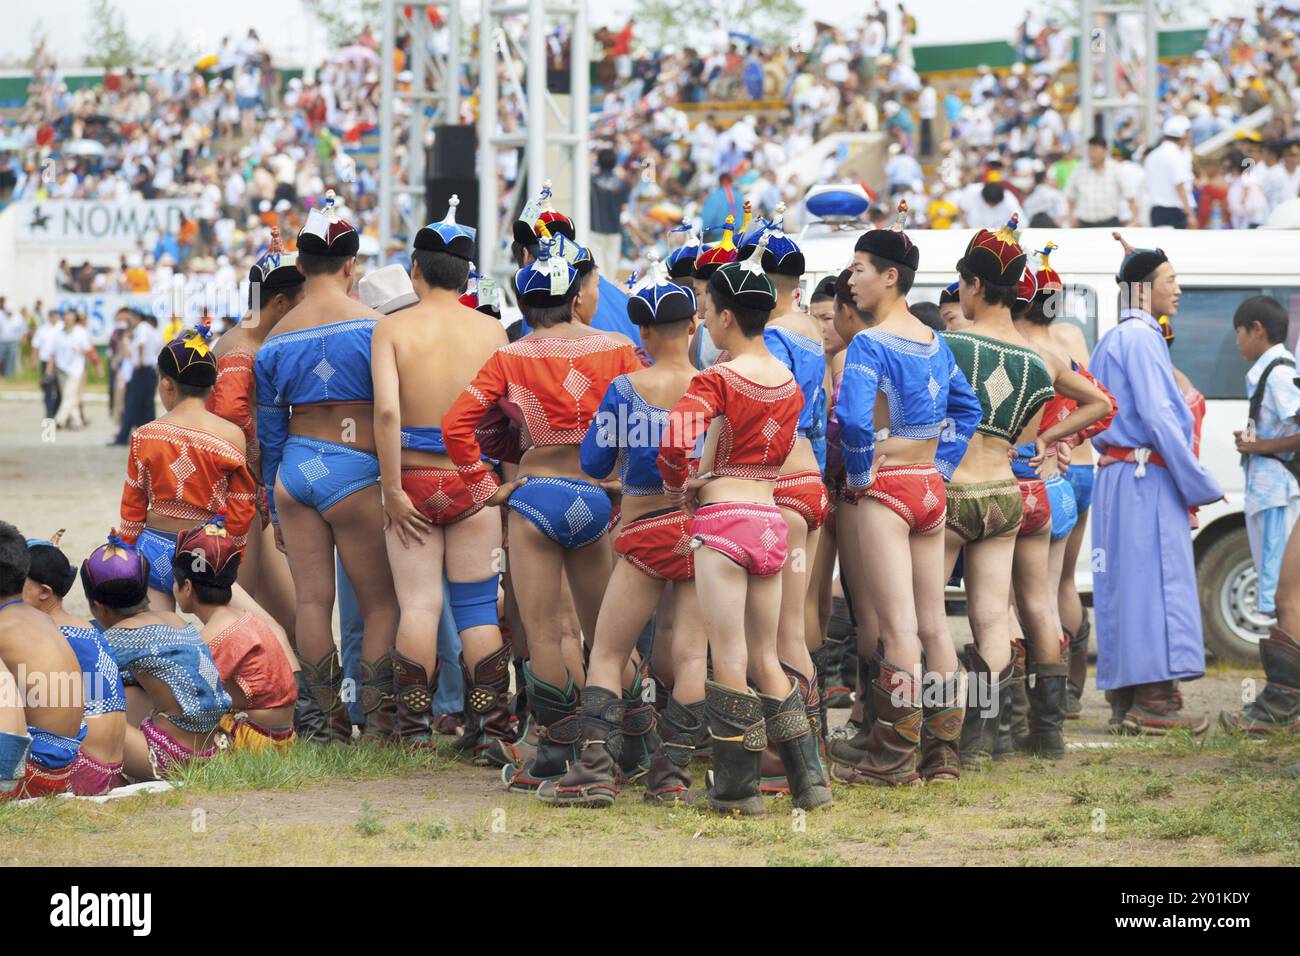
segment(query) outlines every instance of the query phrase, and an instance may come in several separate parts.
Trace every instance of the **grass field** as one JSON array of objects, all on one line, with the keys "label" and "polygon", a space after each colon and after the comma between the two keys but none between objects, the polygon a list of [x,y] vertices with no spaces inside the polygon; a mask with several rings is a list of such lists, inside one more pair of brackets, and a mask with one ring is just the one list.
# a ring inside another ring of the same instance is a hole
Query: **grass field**
[{"label": "grass field", "polygon": [[639,791],[627,790],[610,810],[560,809],[506,791],[493,773],[453,763],[437,755],[364,745],[323,749],[298,744],[288,755],[231,753],[185,773],[176,790],[100,804],[59,798],[0,805],[0,864],[312,865],[589,864],[686,865],[864,865],[910,863],[973,865],[1239,865],[1300,863],[1300,742],[1294,738],[1255,742],[1219,733],[1200,741],[1185,737],[1117,740],[1110,749],[1075,750],[1056,763],[1021,757],[996,762],[955,784],[897,789],[836,787],[833,807],[804,816],[784,798],[770,800],[768,816],[754,819],[721,818],[702,808],[646,806]]}]

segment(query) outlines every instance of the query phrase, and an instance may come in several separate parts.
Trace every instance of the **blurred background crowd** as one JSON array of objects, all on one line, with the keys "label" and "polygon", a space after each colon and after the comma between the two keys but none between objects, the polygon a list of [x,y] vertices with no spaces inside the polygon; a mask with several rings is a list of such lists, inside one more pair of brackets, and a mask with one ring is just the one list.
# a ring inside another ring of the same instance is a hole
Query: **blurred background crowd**
[{"label": "blurred background crowd", "polygon": [[[1210,20],[1201,50],[1160,67],[1160,142],[1144,142],[1139,111],[1121,117],[1106,139],[1083,130],[1072,47],[1076,29],[1029,12],[1009,42],[1016,62],[957,74],[919,74],[913,54],[918,18],[907,5],[872,3],[852,22],[814,23],[802,38],[775,44],[730,28],[720,20],[693,25],[689,45],[653,43],[637,19],[595,31],[592,44],[592,232],[620,262],[601,261],[606,272],[633,269],[640,253],[685,219],[713,238],[748,198],[759,216],[787,203],[787,229],[800,226],[800,198],[815,184],[857,179],[874,199],[872,216],[891,219],[899,199],[907,199],[911,229],[997,226],[1018,212],[1026,225],[1152,224],[1152,210],[1178,203],[1192,228],[1248,228],[1265,224],[1274,210],[1300,191],[1300,142],[1295,141],[1300,15],[1289,3],[1263,3],[1246,16]],[[365,233],[363,256],[387,259],[377,240],[376,125],[380,103],[380,42],[368,26],[305,72],[281,70],[252,28],[229,35],[201,61],[108,69],[100,82],[70,90],[54,52],[39,42],[31,53],[27,101],[0,124],[0,203],[178,197],[194,198],[196,214],[171,231],[148,236],[114,266],[61,261],[53,284],[59,292],[149,292],[168,288],[176,274],[237,283],[268,243],[273,224],[290,240],[310,207],[334,189],[345,215]],[[851,163],[851,137],[862,132],[886,136],[883,173],[866,180]],[[477,122],[477,30],[461,58],[462,121]],[[524,171],[519,149],[502,149],[494,172],[505,197]],[[1272,116],[1203,157],[1192,150],[1268,107]],[[445,62],[449,32],[433,9],[427,39],[432,57]],[[570,38],[556,30],[546,38],[555,69],[569,68]],[[520,125],[522,99],[503,96],[497,123],[506,132]],[[410,35],[399,35],[393,66],[399,83],[409,83]],[[0,314],[27,314],[27,338],[42,318],[32,303]],[[0,354],[19,324],[0,321]],[[519,18],[507,30],[522,43],[528,26]],[[523,82],[522,61],[502,69]],[[1121,69],[1120,93],[1137,80]],[[414,147],[399,136],[398,152]]]}]

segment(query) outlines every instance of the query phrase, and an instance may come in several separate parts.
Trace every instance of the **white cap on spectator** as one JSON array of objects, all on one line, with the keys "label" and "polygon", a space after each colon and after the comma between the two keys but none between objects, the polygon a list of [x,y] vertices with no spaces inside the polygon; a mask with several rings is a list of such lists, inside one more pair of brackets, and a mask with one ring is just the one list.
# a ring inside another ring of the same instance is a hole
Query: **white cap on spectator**
[{"label": "white cap on spectator", "polygon": [[891,117],[898,113],[900,108],[899,104],[893,100],[887,100],[883,105],[885,115]]},{"label": "white cap on spectator", "polygon": [[1187,134],[1190,130],[1190,122],[1186,117],[1179,115],[1174,115],[1165,120],[1162,129],[1163,137],[1181,138]]},{"label": "white cap on spectator", "polygon": [[363,304],[383,314],[388,314],[417,303],[420,299],[415,292],[409,275],[400,264],[394,263],[366,274],[358,284],[358,295]]}]

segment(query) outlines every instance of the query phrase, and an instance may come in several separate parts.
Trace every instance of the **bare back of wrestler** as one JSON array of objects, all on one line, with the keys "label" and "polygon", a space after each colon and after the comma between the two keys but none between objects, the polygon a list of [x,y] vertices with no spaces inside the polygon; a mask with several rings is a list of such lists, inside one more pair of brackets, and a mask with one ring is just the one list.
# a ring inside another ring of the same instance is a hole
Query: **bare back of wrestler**
[{"label": "bare back of wrestler", "polygon": [[81,670],[72,648],[57,627],[46,614],[24,603],[16,603],[0,611],[0,657],[14,678],[27,724],[63,736],[76,738],[81,727],[84,702]]}]

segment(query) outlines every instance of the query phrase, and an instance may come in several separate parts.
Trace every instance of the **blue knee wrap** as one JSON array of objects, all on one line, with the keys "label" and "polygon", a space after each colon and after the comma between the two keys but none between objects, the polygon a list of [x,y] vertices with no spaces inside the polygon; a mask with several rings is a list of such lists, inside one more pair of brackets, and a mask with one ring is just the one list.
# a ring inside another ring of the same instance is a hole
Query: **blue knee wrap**
[{"label": "blue knee wrap", "polygon": [[32,744],[32,739],[29,735],[0,732],[0,791],[12,789],[14,785],[24,777],[27,757]]},{"label": "blue knee wrap", "polygon": [[498,576],[494,575],[486,579],[474,582],[448,582],[448,589],[453,616],[455,620],[457,631],[463,631],[471,627],[492,625],[499,625],[497,610]]}]

